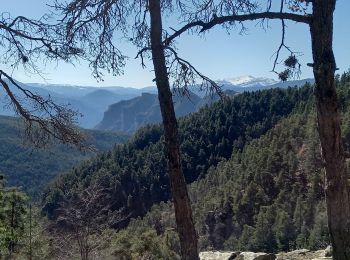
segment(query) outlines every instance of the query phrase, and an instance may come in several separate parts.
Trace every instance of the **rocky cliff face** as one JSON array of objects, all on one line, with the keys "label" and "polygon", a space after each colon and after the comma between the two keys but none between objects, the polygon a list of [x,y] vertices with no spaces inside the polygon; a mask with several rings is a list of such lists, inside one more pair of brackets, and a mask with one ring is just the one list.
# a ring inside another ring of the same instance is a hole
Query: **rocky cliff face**
[{"label": "rocky cliff face", "polygon": [[[109,108],[104,114],[103,120],[96,126],[96,129],[103,130],[114,130],[129,133],[133,133],[138,129],[146,124],[159,123],[161,122],[161,116],[157,94],[143,93],[141,96],[128,100],[121,101],[110,106]],[[179,117],[189,114],[189,113],[197,111],[202,104],[200,102],[201,98],[192,93],[184,96],[175,92],[173,99],[176,116]]]},{"label": "rocky cliff face", "polygon": [[208,239],[211,248],[222,249],[222,246],[225,240],[229,238],[233,231],[233,225],[232,227],[233,219],[232,221],[233,215],[232,208],[227,204],[222,209],[218,209],[213,211],[208,211],[205,222],[206,226],[206,232]]}]

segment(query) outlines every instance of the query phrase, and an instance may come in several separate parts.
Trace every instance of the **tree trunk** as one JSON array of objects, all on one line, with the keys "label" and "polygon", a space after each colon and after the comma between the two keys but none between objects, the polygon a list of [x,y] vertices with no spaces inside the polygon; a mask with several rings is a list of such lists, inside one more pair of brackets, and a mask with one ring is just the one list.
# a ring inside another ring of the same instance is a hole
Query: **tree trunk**
[{"label": "tree trunk", "polygon": [[329,231],[333,249],[333,259],[338,260],[350,260],[350,204],[347,183],[348,174],[346,167],[340,127],[341,122],[334,77],[336,67],[332,44],[333,38],[333,16],[336,0],[313,0],[313,17],[310,25],[312,42],[312,48],[314,64],[313,70],[316,84],[315,91],[317,111],[318,129],[320,137],[323,158],[325,166],[326,178],[326,189],[325,187]]},{"label": "tree trunk", "polygon": [[186,184],[183,174],[180,155],[178,127],[173,104],[165,58],[162,40],[162,24],[160,0],[149,0],[149,9],[151,21],[151,35],[152,57],[153,61],[159,100],[163,122],[168,160],[168,166],[170,183],[175,211],[176,222],[181,246],[181,255],[183,260],[199,260],[197,242],[197,236],[194,225],[191,207]]}]

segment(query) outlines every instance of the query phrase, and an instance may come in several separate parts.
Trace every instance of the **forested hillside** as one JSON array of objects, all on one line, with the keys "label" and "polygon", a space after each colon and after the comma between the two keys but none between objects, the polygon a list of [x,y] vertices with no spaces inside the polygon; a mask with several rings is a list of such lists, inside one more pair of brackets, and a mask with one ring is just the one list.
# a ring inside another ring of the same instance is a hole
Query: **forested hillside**
[{"label": "forested hillside", "polygon": [[[52,220],[57,218],[62,203],[81,193],[88,187],[97,183],[108,191],[108,198],[103,203],[110,206],[110,210],[116,213],[120,221],[114,222],[113,227],[124,227],[130,218],[144,215],[151,207],[155,203],[168,200],[170,196],[163,142],[162,129],[158,124],[141,128],[127,144],[114,147],[111,151],[104,153],[93,160],[84,163],[63,175],[50,186],[44,197],[44,210]],[[290,88],[286,90],[276,89],[245,93],[216,103],[180,120],[179,124],[182,141],[183,164],[186,181],[190,183],[206,176],[208,168],[215,165],[224,159],[229,159],[233,151],[242,150],[246,143],[264,134],[283,118],[287,116],[296,109],[308,105],[312,95],[312,89],[309,85],[302,88]]]},{"label": "forested hillside", "polygon": [[[275,89],[241,94],[216,103],[180,120],[184,168],[190,191],[200,250],[245,250],[274,252],[305,248],[315,249],[322,248],[329,244],[324,198],[324,181],[316,125],[312,87],[307,85],[303,88]],[[99,258],[136,259],[145,255],[158,259],[179,259],[179,246],[167,175],[161,125],[143,127],[126,144],[116,145],[112,150],[107,151],[61,175],[47,189],[43,198],[43,210],[49,218],[48,222],[41,218],[35,207],[33,218],[35,231],[38,235],[32,239],[36,240],[33,253],[43,258],[55,259],[61,257],[74,258],[80,250],[90,248]],[[19,255],[28,254],[27,240],[28,228],[32,214],[28,207],[27,199],[23,193],[3,187],[0,202],[4,205],[1,217],[6,220],[0,229],[9,230],[7,221],[11,215],[11,201],[17,201],[19,225],[16,229],[16,238],[6,231],[0,239],[0,253],[8,241],[15,243]],[[350,74],[337,80],[340,103],[344,112],[343,129],[345,147],[350,150]],[[77,243],[77,238],[88,241],[86,245]]]},{"label": "forested hillside", "polygon": [[[211,167],[206,177],[191,184],[190,191],[197,231],[199,235],[199,243],[200,251],[213,250],[236,250],[260,252],[270,252],[289,251],[302,248],[318,249],[326,247],[329,243],[323,190],[324,186],[319,149],[319,144],[316,134],[314,112],[310,116],[308,112],[301,114],[294,114],[279,122],[275,127],[259,138],[252,141],[241,151],[237,151],[229,160],[220,162],[217,167]],[[140,238],[155,231],[159,240],[166,247],[168,238],[177,240],[172,231],[176,229],[173,209],[171,203],[162,203],[154,206],[150,212],[142,219],[133,220],[125,231],[116,234],[116,241],[123,241],[130,235],[133,241],[144,243]],[[170,252],[177,252],[176,243],[168,245]],[[121,243],[118,250],[125,253],[128,249]]]},{"label": "forested hillside", "polygon": [[[0,149],[0,174],[4,175],[7,182],[7,186],[14,186],[19,187],[33,196],[38,198],[39,194],[43,191],[44,187],[58,174],[71,168],[80,161],[89,158],[96,154],[91,152],[85,153],[81,152],[74,148],[62,145],[54,144],[45,149],[37,149],[24,142],[22,137],[23,129],[19,119],[11,117],[0,116],[0,140],[1,144]],[[128,136],[124,134],[119,133],[85,130],[88,137],[88,143],[96,148],[96,152],[111,149],[115,143],[123,143],[127,140]]]},{"label": "forested hillside", "polygon": [[[142,95],[131,99],[121,101],[117,103],[110,105],[107,111],[105,111],[102,121],[94,129],[103,130],[109,130],[120,131],[132,134],[136,132],[139,128],[148,124],[154,124],[159,123],[162,121],[158,98],[158,95],[150,93],[142,93]],[[218,95],[213,93],[208,93],[205,91],[200,91],[200,86],[192,86],[189,91],[182,93],[184,90],[174,90],[173,97],[174,108],[177,118],[181,117],[197,111],[203,106],[212,104],[220,99]],[[265,79],[270,85],[261,85],[260,78],[248,77],[248,82],[244,82],[249,86],[244,85],[240,86],[236,86],[229,82],[224,80],[218,82],[226,96],[232,96],[242,92],[264,90],[274,88],[287,88],[290,86],[296,86],[300,87],[308,83],[313,83],[314,81],[310,79],[282,82],[271,85],[274,81],[270,79]]]},{"label": "forested hillside", "polygon": [[[324,173],[322,166],[319,141],[316,128],[316,120],[312,97],[306,105],[300,106],[287,117],[281,120],[268,132],[246,144],[242,149],[236,149],[228,160],[223,160],[215,167],[211,167],[205,177],[196,181],[190,185],[190,191],[197,231],[199,235],[199,246],[201,251],[210,250],[246,250],[258,252],[273,252],[290,251],[295,249],[306,248],[317,250],[324,248],[330,243],[324,197]],[[147,246],[157,244],[158,246],[150,249],[153,255],[159,257],[168,257],[179,252],[178,243],[175,232],[176,228],[172,203],[155,204],[146,216],[132,220],[126,229],[115,234],[112,251],[117,255],[129,257],[140,254],[139,249]],[[350,134],[350,76],[347,84],[344,77],[338,91],[344,113],[343,128],[344,142],[349,152]],[[132,250],[128,250],[128,246],[138,244]]]}]

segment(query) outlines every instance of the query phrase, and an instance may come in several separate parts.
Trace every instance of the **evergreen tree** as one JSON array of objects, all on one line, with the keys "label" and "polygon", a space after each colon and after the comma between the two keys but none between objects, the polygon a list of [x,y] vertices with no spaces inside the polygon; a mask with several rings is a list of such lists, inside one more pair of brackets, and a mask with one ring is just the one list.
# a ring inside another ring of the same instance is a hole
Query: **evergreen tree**
[{"label": "evergreen tree", "polygon": [[294,248],[293,243],[295,239],[295,235],[296,233],[295,228],[293,224],[292,218],[289,215],[289,214],[282,210],[278,209],[274,226],[274,231],[276,239],[278,251],[288,251],[292,248]]},{"label": "evergreen tree", "polygon": [[[6,255],[11,258],[17,250],[22,236],[24,235],[25,223],[25,219],[27,198],[25,194],[19,191],[12,187],[10,190],[3,192],[2,201],[3,208],[2,209],[2,227],[0,226],[2,230],[0,233],[0,248],[2,248],[0,251],[4,255]],[[4,252],[5,248],[8,249],[6,253]]]}]

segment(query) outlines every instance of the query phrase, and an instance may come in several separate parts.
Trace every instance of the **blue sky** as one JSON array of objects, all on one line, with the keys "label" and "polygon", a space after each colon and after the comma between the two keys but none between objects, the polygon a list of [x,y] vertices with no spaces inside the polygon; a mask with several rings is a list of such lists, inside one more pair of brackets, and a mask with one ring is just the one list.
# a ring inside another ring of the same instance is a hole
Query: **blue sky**
[{"label": "blue sky", "polygon": [[[281,31],[280,21],[270,21],[270,27],[265,31],[254,22],[246,24],[249,29],[244,35],[239,35],[237,30],[232,30],[229,35],[222,28],[216,28],[203,37],[185,35],[178,39],[179,54],[193,64],[203,73],[214,79],[230,78],[245,75],[262,76],[276,79],[275,74],[270,72],[273,64],[272,56],[280,43]],[[105,76],[104,82],[96,82],[86,64],[78,63],[74,66],[62,63],[47,66],[45,70],[45,80],[40,77],[26,73],[20,69],[14,72],[13,76],[23,82],[31,82],[99,86],[118,86],[141,87],[153,85],[152,79],[154,78],[151,63],[144,70],[140,65],[140,61],[134,59],[137,50],[130,46],[125,46],[125,52],[130,58],[122,76]],[[334,48],[337,64],[341,72],[350,69],[350,35],[349,31],[350,23],[349,15],[350,5],[350,0],[338,0],[334,20]],[[312,77],[312,70],[304,64],[312,62],[310,36],[306,25],[287,22],[286,44],[295,51],[301,52],[300,60],[302,64],[302,78]],[[37,17],[47,11],[46,0],[16,0],[6,1],[1,2],[1,12],[9,12],[13,15],[25,15],[31,17]]]}]

